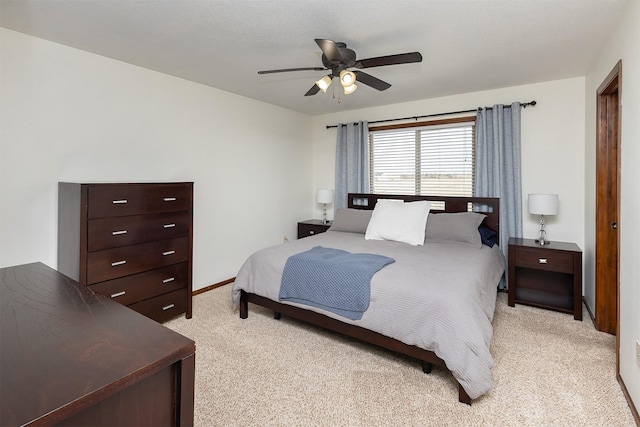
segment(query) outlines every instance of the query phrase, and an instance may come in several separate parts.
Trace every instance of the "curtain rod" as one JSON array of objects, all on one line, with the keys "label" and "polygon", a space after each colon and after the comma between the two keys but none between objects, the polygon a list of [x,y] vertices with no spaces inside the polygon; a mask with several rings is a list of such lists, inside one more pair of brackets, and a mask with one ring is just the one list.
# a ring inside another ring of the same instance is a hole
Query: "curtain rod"
[{"label": "curtain rod", "polygon": [[[476,112],[483,107],[479,107],[474,109],[449,112],[426,115],[408,117],[380,120],[368,122],[370,124],[398,121],[414,119],[415,120],[422,118],[435,117],[439,116],[460,114],[467,113]],[[528,106],[534,106],[538,103],[534,100],[529,102],[521,103],[520,107],[525,108]],[[327,125],[326,128],[337,128],[339,125]],[[505,105],[504,108],[511,108],[511,105]],[[492,109],[492,107],[485,107],[485,109]],[[356,121],[354,124],[358,124]]]}]

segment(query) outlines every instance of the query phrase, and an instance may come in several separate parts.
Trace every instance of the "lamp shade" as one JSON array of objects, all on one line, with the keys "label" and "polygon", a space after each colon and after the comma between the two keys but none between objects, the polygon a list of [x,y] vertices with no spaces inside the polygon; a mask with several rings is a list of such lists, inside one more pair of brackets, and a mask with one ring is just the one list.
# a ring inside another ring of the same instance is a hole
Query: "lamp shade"
[{"label": "lamp shade", "polygon": [[356,80],[356,74],[350,71],[344,70],[340,72],[340,80],[341,84],[343,87],[347,87],[353,85]]},{"label": "lamp shade", "polygon": [[316,199],[317,203],[327,204],[331,204],[333,201],[334,195],[334,191],[329,189],[318,189],[317,192]]},{"label": "lamp shade", "polygon": [[325,93],[332,82],[332,79],[330,75],[326,75],[319,80],[314,83]]},{"label": "lamp shade", "polygon": [[353,85],[343,87],[344,92],[345,94],[349,94],[354,93],[358,86],[354,83],[355,84],[351,84]]},{"label": "lamp shade", "polygon": [[558,212],[558,195],[554,194],[528,194],[528,210],[530,214],[541,215],[556,215]]}]

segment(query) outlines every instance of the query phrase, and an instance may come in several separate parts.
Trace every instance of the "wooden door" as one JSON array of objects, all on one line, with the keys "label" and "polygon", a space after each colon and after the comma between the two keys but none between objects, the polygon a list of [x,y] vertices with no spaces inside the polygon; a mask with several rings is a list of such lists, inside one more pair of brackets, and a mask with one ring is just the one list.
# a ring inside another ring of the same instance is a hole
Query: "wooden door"
[{"label": "wooden door", "polygon": [[619,236],[621,224],[619,222],[620,194],[620,114],[621,62],[618,62],[597,90],[597,109],[596,174],[597,178],[596,191],[596,266],[595,325],[598,330],[617,335],[619,315],[618,310],[619,280]]}]

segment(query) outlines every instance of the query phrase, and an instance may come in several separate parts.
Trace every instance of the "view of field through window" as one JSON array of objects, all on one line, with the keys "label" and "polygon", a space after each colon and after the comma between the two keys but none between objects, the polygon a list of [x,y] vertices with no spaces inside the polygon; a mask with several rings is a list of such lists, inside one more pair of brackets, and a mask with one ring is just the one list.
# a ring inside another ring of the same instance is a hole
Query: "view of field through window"
[{"label": "view of field through window", "polygon": [[473,190],[475,143],[475,122],[466,122],[446,125],[426,126],[377,131],[370,132],[369,141],[370,147],[370,187],[372,192],[383,194],[445,195],[450,196],[473,196]]}]

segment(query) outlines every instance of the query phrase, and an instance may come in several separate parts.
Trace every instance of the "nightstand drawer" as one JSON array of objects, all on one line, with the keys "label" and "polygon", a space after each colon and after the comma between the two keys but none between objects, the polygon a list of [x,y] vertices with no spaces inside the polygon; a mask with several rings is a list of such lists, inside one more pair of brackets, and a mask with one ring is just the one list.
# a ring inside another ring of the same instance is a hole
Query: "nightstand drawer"
[{"label": "nightstand drawer", "polygon": [[574,269],[573,260],[573,254],[556,251],[539,250],[532,248],[524,248],[518,247],[516,250],[516,261],[517,267],[524,267],[548,271],[551,271],[567,273],[573,273]]},{"label": "nightstand drawer", "polygon": [[306,225],[302,225],[300,226],[299,227],[299,236],[302,237],[311,236],[313,235],[322,233],[326,231],[327,227],[321,226]]},{"label": "nightstand drawer", "polygon": [[319,220],[308,220],[306,221],[302,221],[298,223],[298,239],[306,237],[312,236],[326,232],[331,226],[331,222],[324,224]]}]

